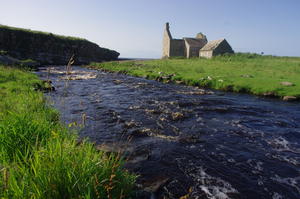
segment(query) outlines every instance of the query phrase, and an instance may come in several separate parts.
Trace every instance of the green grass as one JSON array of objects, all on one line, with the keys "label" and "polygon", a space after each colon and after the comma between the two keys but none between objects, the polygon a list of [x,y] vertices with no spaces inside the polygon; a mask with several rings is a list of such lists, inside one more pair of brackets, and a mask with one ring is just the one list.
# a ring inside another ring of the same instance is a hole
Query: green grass
[{"label": "green grass", "polygon": [[67,128],[59,123],[59,115],[57,111],[47,105],[42,93],[35,90],[44,86],[43,84],[34,74],[14,68],[0,66],[0,95],[1,99],[0,104],[0,198],[129,198],[132,193],[133,188],[136,177],[124,170],[123,166],[124,162],[119,154],[101,152],[96,150],[92,143],[86,140],[79,142],[76,134],[68,132]]},{"label": "green grass", "polygon": [[[160,76],[167,76],[171,74],[176,74],[168,81],[191,85],[229,91],[251,93],[257,95],[265,95],[268,93],[278,97],[291,96],[300,97],[300,58],[296,57],[286,57],[264,56],[253,54],[248,54],[238,53],[233,55],[228,55],[218,56],[212,59],[199,58],[189,59],[178,58],[172,59],[137,61],[109,62],[103,63],[92,63],[92,67],[113,71],[123,72],[135,76],[145,77],[151,79],[159,79]],[[279,83],[284,81],[292,82],[295,86],[284,86]]]},{"label": "green grass", "polygon": [[0,31],[1,29],[4,30],[10,30],[22,32],[35,34],[39,35],[43,35],[50,36],[62,39],[63,40],[79,40],[86,41],[86,39],[81,38],[77,37],[67,36],[59,35],[48,32],[39,31],[28,29],[21,28],[9,26],[3,25],[0,24]]}]

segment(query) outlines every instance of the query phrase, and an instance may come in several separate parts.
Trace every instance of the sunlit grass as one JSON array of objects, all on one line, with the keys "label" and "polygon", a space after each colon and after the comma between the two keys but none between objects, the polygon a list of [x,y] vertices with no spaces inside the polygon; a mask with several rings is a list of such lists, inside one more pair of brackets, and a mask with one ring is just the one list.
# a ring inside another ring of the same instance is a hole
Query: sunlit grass
[{"label": "sunlit grass", "polygon": [[[300,58],[294,57],[285,57],[263,56],[255,54],[245,54],[239,53],[234,55],[230,55],[218,56],[212,59],[199,58],[189,59],[169,59],[157,60],[135,61],[114,62],[100,63],[92,63],[91,65],[96,67],[113,71],[120,71],[131,75],[145,77],[150,79],[154,79],[171,74],[175,74],[169,81],[180,82],[189,85],[239,92],[245,92],[263,96],[267,93],[272,93],[272,95],[280,97],[287,96],[293,96],[300,97]],[[293,83],[293,86],[284,86],[279,83],[287,81]]]}]

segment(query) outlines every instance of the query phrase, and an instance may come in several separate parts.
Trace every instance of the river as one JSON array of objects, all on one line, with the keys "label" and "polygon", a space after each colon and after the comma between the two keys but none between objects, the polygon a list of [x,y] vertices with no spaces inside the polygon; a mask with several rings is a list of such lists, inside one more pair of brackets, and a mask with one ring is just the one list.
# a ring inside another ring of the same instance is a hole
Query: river
[{"label": "river", "polygon": [[81,127],[77,129],[81,138],[88,137],[100,149],[109,151],[122,152],[127,161],[126,168],[140,176],[137,181],[137,186],[144,191],[139,191],[137,198],[179,198],[183,196],[187,198],[270,198],[274,199],[287,198],[300,198],[300,109],[299,102],[284,102],[277,99],[264,98],[245,94],[226,93],[218,91],[205,90],[198,88],[172,84],[165,84],[155,81],[113,73],[109,73],[78,67],[72,67],[71,80],[65,80],[64,67],[40,68],[37,74],[43,79],[50,79],[55,87],[55,91],[47,93],[49,102],[61,112],[61,120],[68,124],[76,124]]}]

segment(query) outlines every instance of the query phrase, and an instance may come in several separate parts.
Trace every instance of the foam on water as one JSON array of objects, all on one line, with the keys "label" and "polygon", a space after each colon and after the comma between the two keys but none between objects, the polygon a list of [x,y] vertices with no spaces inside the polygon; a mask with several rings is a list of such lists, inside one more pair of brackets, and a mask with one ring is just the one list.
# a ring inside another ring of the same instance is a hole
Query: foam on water
[{"label": "foam on water", "polygon": [[[211,175],[209,175],[203,167],[204,166],[199,166],[195,165],[191,160],[187,162],[183,160],[178,160],[181,161],[177,163],[182,166],[181,170],[185,172],[186,174],[192,178],[195,183],[194,184],[191,195],[193,197],[199,196],[199,192],[203,192],[206,198],[211,199],[227,199],[231,198],[230,195],[235,194],[233,195],[238,195],[239,193],[230,183],[224,180],[219,177],[215,177]],[[182,165],[182,161],[187,163],[187,165]],[[193,168],[191,172],[190,168]]]},{"label": "foam on water", "polygon": [[276,192],[274,192],[272,198],[273,199],[284,199],[284,197],[278,193]]},{"label": "foam on water", "polygon": [[289,163],[290,164],[297,166],[300,166],[300,157],[293,157],[288,155],[276,154],[268,154],[265,156],[269,157],[280,160],[280,161]]},{"label": "foam on water", "polygon": [[208,175],[202,167],[200,167],[199,170],[199,175],[198,184],[201,190],[206,194],[207,198],[212,199],[226,199],[231,198],[227,195],[230,193],[238,193],[238,191],[234,188],[233,188],[231,184],[221,179],[222,178],[215,177]]},{"label": "foam on water", "polygon": [[296,153],[300,153],[300,149],[295,147],[292,147],[298,144],[296,143],[292,143],[285,139],[284,137],[280,136],[279,137],[267,140],[267,143],[273,147],[276,151],[284,152],[284,151]]},{"label": "foam on water", "polygon": [[255,169],[251,171],[253,172],[251,173],[257,174],[263,172],[263,166],[262,168],[263,162],[253,159],[249,159],[248,161],[247,159],[247,163],[253,168]]}]

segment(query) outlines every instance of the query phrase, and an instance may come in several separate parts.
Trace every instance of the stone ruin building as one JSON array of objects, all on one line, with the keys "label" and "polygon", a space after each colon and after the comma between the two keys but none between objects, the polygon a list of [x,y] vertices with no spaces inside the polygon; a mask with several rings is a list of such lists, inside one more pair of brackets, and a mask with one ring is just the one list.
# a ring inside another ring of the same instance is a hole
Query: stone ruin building
[{"label": "stone ruin building", "polygon": [[205,35],[201,33],[198,33],[195,38],[189,38],[185,37],[182,39],[173,39],[169,29],[169,23],[166,23],[164,32],[163,41],[163,58],[176,57],[185,57],[189,58],[194,57],[203,57],[210,58],[214,56],[226,53],[234,53],[234,52],[228,42],[224,39],[215,40],[211,41],[208,41]]}]

